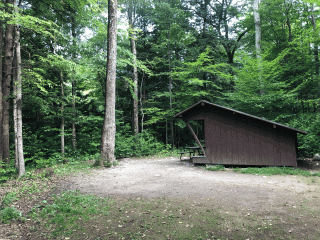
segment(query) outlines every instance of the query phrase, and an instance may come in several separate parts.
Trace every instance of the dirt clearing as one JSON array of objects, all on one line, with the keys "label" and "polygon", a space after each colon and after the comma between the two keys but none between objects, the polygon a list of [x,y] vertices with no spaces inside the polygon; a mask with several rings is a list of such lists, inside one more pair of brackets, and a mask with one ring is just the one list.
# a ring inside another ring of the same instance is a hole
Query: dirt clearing
[{"label": "dirt clearing", "polygon": [[[36,218],[30,216],[28,221],[10,224],[2,224],[6,230],[0,232],[0,238],[9,239],[115,239],[316,239],[320,239],[320,203],[320,177],[288,176],[263,176],[237,173],[230,169],[223,171],[208,171],[200,167],[195,167],[188,162],[182,162],[177,158],[164,158],[122,159],[117,167],[111,168],[92,169],[87,172],[81,172],[59,181],[49,181],[56,186],[53,191],[47,192],[47,196],[42,195],[37,198],[34,193],[33,198],[41,202],[45,199],[52,206],[56,206],[51,197],[53,193],[59,193],[63,190],[78,190],[74,196],[66,194],[61,197],[75,201],[71,199],[85,199],[80,201],[97,201],[92,207],[89,202],[85,210],[76,205],[67,204],[68,209],[78,209],[83,216],[73,215],[69,212],[57,219],[58,212],[49,216],[41,216],[40,212],[48,207],[42,206],[33,212],[39,212]],[[86,199],[78,194],[88,194],[109,199],[104,205],[99,205],[99,200]],[[105,211],[91,209],[94,206]],[[65,204],[64,200],[58,204]],[[91,213],[85,213],[86,209]]]},{"label": "dirt clearing", "polygon": [[124,198],[133,198],[140,197],[154,199],[158,198],[179,199],[189,202],[197,202],[214,209],[219,209],[230,216],[236,214],[243,217],[244,225],[250,215],[258,215],[267,218],[278,218],[279,227],[283,227],[284,233],[295,233],[298,238],[320,239],[320,223],[319,218],[320,214],[320,183],[318,177],[291,176],[264,176],[236,173],[231,170],[214,172],[205,170],[199,167],[195,167],[188,162],[182,162],[172,157],[163,159],[152,158],[148,159],[127,159],[120,161],[120,165],[112,169],[105,169],[93,170],[90,175],[79,175],[68,180],[68,188],[72,190],[78,189],[83,193],[88,193],[104,197],[109,196],[120,196]]}]

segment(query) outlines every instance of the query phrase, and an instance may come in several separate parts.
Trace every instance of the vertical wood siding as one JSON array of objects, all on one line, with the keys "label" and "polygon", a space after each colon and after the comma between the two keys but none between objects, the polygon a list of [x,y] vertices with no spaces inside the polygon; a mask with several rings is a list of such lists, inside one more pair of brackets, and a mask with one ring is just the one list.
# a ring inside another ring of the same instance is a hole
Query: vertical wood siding
[{"label": "vertical wood siding", "polygon": [[204,120],[205,130],[206,159],[213,164],[238,165],[273,166],[296,166],[296,132],[277,126],[275,129],[272,124],[264,122],[222,109],[211,107],[205,108],[197,109],[187,116],[183,118],[188,121],[193,120]]}]

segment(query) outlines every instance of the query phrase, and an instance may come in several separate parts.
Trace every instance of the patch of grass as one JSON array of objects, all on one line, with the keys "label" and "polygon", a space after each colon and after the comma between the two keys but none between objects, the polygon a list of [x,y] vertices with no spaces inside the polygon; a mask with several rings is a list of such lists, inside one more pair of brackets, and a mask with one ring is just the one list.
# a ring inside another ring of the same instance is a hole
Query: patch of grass
[{"label": "patch of grass", "polygon": [[292,175],[311,176],[316,176],[320,177],[320,173],[312,173],[308,171],[299,169],[297,167],[296,169],[291,167],[260,167],[262,168],[256,167],[250,167],[242,169],[235,168],[234,171],[246,174],[266,175],[268,176],[275,175]]},{"label": "patch of grass", "polygon": [[13,207],[5,207],[4,209],[0,210],[0,223],[9,223],[13,220],[25,220],[25,218],[23,218],[21,212],[16,209]]},{"label": "patch of grass", "polygon": [[0,206],[0,209],[2,209],[8,206],[13,202],[17,200],[18,200],[17,193],[18,192],[10,192],[6,194],[3,199]]},{"label": "patch of grass", "polygon": [[89,173],[89,170],[99,166],[94,165],[94,162],[92,161],[79,161],[75,162],[69,162],[65,164],[56,165],[52,167],[53,171],[60,176],[65,176],[74,173],[80,172]]},{"label": "patch of grass", "polygon": [[[63,235],[67,236],[73,233],[78,231],[82,231],[83,226],[85,226],[87,220],[90,220],[102,213],[105,215],[108,213],[110,200],[90,195],[84,195],[77,191],[68,191],[63,193],[60,195],[56,195],[52,204],[44,205],[38,205],[33,208],[30,213],[29,216],[35,219],[42,219],[45,224],[45,229],[50,230],[54,226],[52,233],[52,237]],[[45,204],[48,202],[44,201],[41,203]]]},{"label": "patch of grass", "polygon": [[222,165],[212,165],[214,166],[210,165],[206,165],[205,168],[206,170],[215,171],[224,171],[226,170],[224,166]]},{"label": "patch of grass", "polygon": [[241,170],[241,168],[237,167],[232,170],[235,172],[237,172]]},{"label": "patch of grass", "polygon": [[13,202],[18,200],[18,197],[16,192],[10,192],[6,194],[3,199],[0,206],[0,223],[9,223],[13,220],[23,219],[22,218],[22,214],[17,209],[12,206],[13,207],[9,207]]}]

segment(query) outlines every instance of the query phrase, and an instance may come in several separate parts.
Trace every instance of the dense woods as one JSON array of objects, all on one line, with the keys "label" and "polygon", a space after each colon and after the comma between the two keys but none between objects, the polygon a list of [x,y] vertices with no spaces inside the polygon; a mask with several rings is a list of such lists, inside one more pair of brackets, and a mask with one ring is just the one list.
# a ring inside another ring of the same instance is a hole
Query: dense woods
[{"label": "dense woods", "polygon": [[[313,0],[161,0],[108,0],[1,0],[0,7],[0,125],[0,173],[19,170],[24,174],[24,167],[42,167],[81,157],[96,158],[110,163],[117,157],[151,154],[193,143],[184,121],[173,121],[173,115],[200,100],[206,100],[309,132],[307,136],[299,136],[299,156],[308,157],[320,151],[320,113],[319,4]],[[114,126],[106,124],[115,119]]]}]

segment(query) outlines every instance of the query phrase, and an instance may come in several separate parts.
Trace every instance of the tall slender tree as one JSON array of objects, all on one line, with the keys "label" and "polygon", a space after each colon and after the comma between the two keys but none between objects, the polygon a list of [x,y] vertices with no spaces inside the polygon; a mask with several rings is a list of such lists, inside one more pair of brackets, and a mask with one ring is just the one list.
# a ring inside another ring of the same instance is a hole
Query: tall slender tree
[{"label": "tall slender tree", "polygon": [[108,36],[107,59],[106,80],[105,103],[105,109],[104,120],[101,139],[101,150],[100,165],[103,165],[105,161],[111,168],[115,159],[114,153],[115,143],[116,126],[115,121],[115,109],[116,87],[116,71],[117,49],[117,0],[108,0]]},{"label": "tall slender tree", "polygon": [[[76,106],[76,80],[74,76],[72,78],[72,145],[74,151],[76,148]],[[73,14],[71,17],[71,25],[72,43],[72,56],[73,62],[76,58],[76,53],[75,55],[76,47],[76,32],[75,28],[76,28],[75,18]]]},{"label": "tall slender tree", "polygon": [[[23,145],[22,114],[22,82],[21,75],[22,69],[21,58],[20,35],[20,26],[16,24],[15,29],[15,48],[16,58],[15,56],[16,64],[16,71],[15,69],[16,76],[13,78],[17,81],[13,82],[15,91],[14,94],[15,97],[14,102],[15,104],[14,108],[16,112],[15,127],[16,149],[17,152],[16,157],[16,162],[18,162],[19,172],[19,178],[25,174],[25,166],[23,149]],[[14,0],[15,10],[18,14],[21,1],[17,2]]]},{"label": "tall slender tree", "polygon": [[254,0],[253,5],[253,10],[255,26],[255,46],[256,56],[258,63],[259,70],[260,74],[259,73],[260,87],[260,93],[262,96],[264,92],[262,80],[262,74],[261,72],[262,68],[261,45],[261,24],[260,19],[259,6],[260,0]]},{"label": "tall slender tree", "polygon": [[319,72],[320,64],[319,57],[319,53],[318,46],[319,48],[319,43],[317,35],[317,28],[316,17],[314,11],[314,4],[312,4],[311,11],[312,12],[311,17],[311,24],[312,24],[315,37],[314,38],[315,42],[314,43],[314,49],[315,67],[315,73],[318,78],[320,70]]},{"label": "tall slender tree", "polygon": [[65,126],[64,109],[64,100],[65,96],[64,91],[64,86],[63,75],[62,70],[59,70],[60,74],[60,78],[61,92],[61,107],[60,105],[61,113],[61,121],[60,128],[61,150],[61,154],[64,159],[65,153]]},{"label": "tall slender tree", "polygon": [[[10,93],[12,74],[13,52],[13,33],[14,25],[10,24],[7,24],[5,34],[5,49],[4,70],[3,83],[2,87],[3,87],[2,91],[3,97],[3,120],[2,124],[3,128],[3,140],[2,144],[3,150],[3,158],[5,163],[7,164],[10,162],[9,145],[9,117]],[[6,11],[12,13],[12,8],[13,0],[7,0]]]},{"label": "tall slender tree", "polygon": [[[0,146],[3,146],[3,121],[2,123],[3,117],[3,107],[2,103],[3,98],[2,93],[2,85],[3,85],[2,81],[3,77],[2,66],[3,48],[3,35],[4,31],[3,30],[3,25],[1,20],[0,23]],[[0,150],[0,164],[2,163],[3,153],[3,147],[1,147]],[[0,3],[1,5],[3,2],[3,0],[1,0]]]},{"label": "tall slender tree", "polygon": [[131,50],[134,57],[133,62],[133,82],[134,86],[133,93],[133,126],[134,134],[138,134],[139,132],[138,108],[138,82],[137,61],[137,55],[136,44],[135,23],[135,13],[133,4],[133,0],[129,0],[128,3],[128,12],[129,26],[129,30],[131,45]]}]

